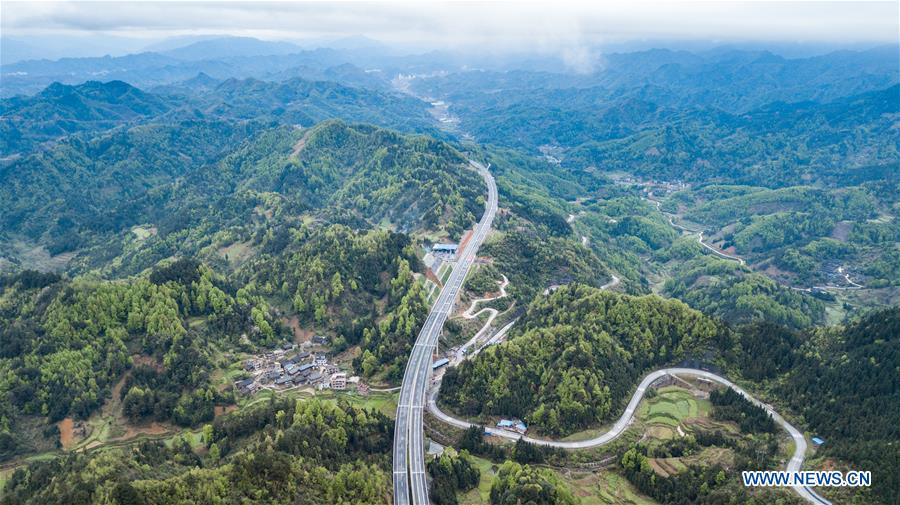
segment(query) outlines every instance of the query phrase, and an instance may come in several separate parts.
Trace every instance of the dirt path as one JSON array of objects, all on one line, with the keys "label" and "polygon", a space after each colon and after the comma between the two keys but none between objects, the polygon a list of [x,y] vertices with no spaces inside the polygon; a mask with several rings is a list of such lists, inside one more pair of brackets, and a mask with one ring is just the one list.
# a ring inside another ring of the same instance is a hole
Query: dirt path
[{"label": "dirt path", "polygon": [[430,268],[425,268],[425,274],[426,278],[432,281],[439,289],[443,288],[443,284],[437,276]]},{"label": "dirt path", "polygon": [[74,421],[70,416],[62,420],[57,423],[60,433],[60,443],[64,450],[68,450],[73,446],[74,440]]},{"label": "dirt path", "polygon": [[297,158],[304,148],[307,142],[309,134],[308,130],[298,141],[293,147],[292,153],[291,154],[291,158]]},{"label": "dirt path", "polygon": [[465,249],[472,235],[471,230],[467,230],[463,236],[457,248],[457,257],[460,257]]}]

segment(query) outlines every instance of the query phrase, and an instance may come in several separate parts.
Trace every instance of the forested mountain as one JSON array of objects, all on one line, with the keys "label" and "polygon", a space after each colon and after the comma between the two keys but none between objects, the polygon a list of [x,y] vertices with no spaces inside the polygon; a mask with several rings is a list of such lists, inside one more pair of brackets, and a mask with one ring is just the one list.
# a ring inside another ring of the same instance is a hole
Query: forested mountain
[{"label": "forested mountain", "polygon": [[[423,137],[409,137],[376,128],[329,121],[307,131],[286,127],[267,129],[255,122],[189,121],[167,125],[147,125],[114,132],[87,142],[75,139],[10,164],[0,172],[4,230],[46,245],[53,255],[66,251],[83,251],[74,263],[96,268],[98,258],[123,255],[119,267],[134,273],[173,253],[194,253],[219,241],[220,247],[308,215],[361,228],[385,223],[404,231],[431,230],[457,237],[480,213],[481,182],[460,153],[444,143]],[[130,229],[140,224],[153,233],[136,241]],[[215,236],[229,228],[230,234]]]},{"label": "forested mountain", "polygon": [[190,80],[145,92],[122,81],[92,82],[71,86],[55,82],[36,95],[13,97],[0,101],[0,131],[4,134],[0,146],[0,156],[23,155],[31,151],[41,142],[60,139],[73,133],[99,131],[142,123],[170,124],[188,120],[255,121],[307,127],[327,119],[337,118],[392,128],[408,132],[436,132],[425,103],[419,100],[387,91],[346,86],[336,82],[309,80],[294,77],[283,81],[262,81],[250,78],[241,80],[233,78],[219,81],[201,72]]},{"label": "forested mountain", "polygon": [[757,187],[708,185],[692,190],[673,193],[663,204],[664,209],[679,213],[686,221],[703,225],[708,239],[724,250],[730,250],[744,258],[757,270],[768,270],[775,279],[796,286],[826,286],[853,287],[841,273],[851,274],[853,283],[874,288],[897,285],[900,260],[895,244],[900,237],[893,196],[897,191],[896,182],[888,180],[837,189],[827,189],[805,186],[782,188],[775,190]]},{"label": "forested mountain", "polygon": [[257,404],[238,414],[217,420],[204,428],[202,443],[192,443],[189,437],[176,437],[170,447],[160,441],[147,440],[130,447],[90,453],[75,453],[35,464],[12,474],[0,497],[4,503],[30,505],[50,503],[93,503],[104,500],[114,503],[242,503],[249,500],[270,503],[282,503],[296,500],[313,505],[329,505],[337,503],[385,503],[390,492],[389,457],[394,423],[381,412],[314,400],[301,401],[280,399]]},{"label": "forested mountain", "polygon": [[670,279],[663,285],[663,291],[666,295],[682,300],[690,306],[707,314],[735,323],[766,320],[797,328],[802,328],[824,321],[825,305],[821,300],[783,286],[762,274],[750,272],[733,262],[707,256],[703,256],[685,261],[682,257],[674,259],[676,266]]},{"label": "forested mountain", "polygon": [[654,296],[634,297],[607,292],[577,284],[560,288],[549,295],[536,298],[515,331],[504,344],[489,348],[459,367],[448,370],[443,380],[441,400],[457,412],[467,415],[519,416],[540,432],[554,435],[567,434],[613,417],[621,411],[632,387],[642,373],[652,367],[679,361],[688,357],[701,357],[710,347],[727,347],[728,335],[715,321],[677,301],[662,299]]},{"label": "forested mountain", "polygon": [[[107,400],[114,384],[138,361],[129,355],[145,356],[154,366],[134,369],[136,375],[153,382],[145,414],[187,426],[211,419],[214,405],[232,401],[209,387],[209,343],[236,345],[242,332],[258,343],[276,343],[272,315],[265,301],[239,296],[220,275],[193,261],[183,260],[158,268],[151,276],[119,282],[101,282],[82,279],[70,281],[53,274],[41,274],[31,271],[2,276],[2,299],[0,366],[2,373],[0,404],[4,457],[29,450],[16,435],[22,414],[46,416],[51,423],[70,415],[85,418]],[[193,316],[204,322],[202,329],[185,321]],[[147,388],[150,384],[139,381],[136,385]]]},{"label": "forested mountain", "polygon": [[643,97],[605,98],[604,90],[595,88],[527,91],[508,105],[487,104],[457,111],[463,119],[462,126],[480,141],[527,149],[533,152],[545,145],[562,147],[562,164],[578,168],[594,166],[662,179],[717,180],[769,186],[795,185],[811,179],[837,184],[847,176],[858,182],[880,178],[895,166],[898,138],[892,119],[900,110],[900,85],[828,102],[771,103],[739,114],[706,106],[695,108],[667,106]]},{"label": "forested mountain", "polygon": [[142,91],[124,82],[112,81],[105,83],[90,81],[83,84],[71,86],[55,83],[34,96],[9,98],[0,102],[0,157],[29,150],[36,143],[57,138],[81,131],[103,130],[121,124],[149,118],[164,113],[173,105],[157,96]]},{"label": "forested mountain", "polygon": [[327,119],[338,118],[348,121],[388,127],[408,132],[421,131],[435,131],[425,103],[414,98],[383,91],[346,86],[335,82],[310,80],[295,78],[282,81],[264,81],[251,78],[241,80],[230,78],[210,87],[209,82],[200,86],[195,82],[188,83],[182,88],[175,86],[164,88],[159,91],[171,93],[185,102],[186,108],[200,110],[206,116],[240,120],[251,119],[273,121],[281,124],[309,126]]},{"label": "forested mountain", "polygon": [[[3,77],[2,97],[7,97],[19,94],[33,94],[57,81],[66,84],[75,84],[94,79],[100,74],[107,79],[124,81],[141,88],[167,85],[190,79],[200,71],[221,80],[232,78],[243,79],[251,77],[274,80],[296,77],[320,78],[332,68],[349,63],[363,64],[365,58],[354,58],[352,54],[330,49],[301,50],[288,54],[221,54],[216,56],[196,59],[187,53],[182,59],[176,50],[174,54],[153,52],[145,52],[115,57],[62,58],[56,61],[42,60],[22,61],[0,67]],[[220,49],[227,50],[228,42],[219,43]],[[211,45],[218,42],[202,41],[196,44]],[[191,48],[181,48],[186,53],[192,52]]]},{"label": "forested mountain", "polygon": [[[891,467],[895,454],[889,447],[898,435],[895,421],[899,407],[896,372],[900,362],[896,348],[898,317],[898,308],[894,307],[869,312],[843,326],[815,327],[797,331],[769,322],[757,323],[736,328],[738,345],[727,357],[727,362],[739,373],[768,391],[782,405],[796,413],[808,427],[809,433],[827,441],[817,450],[816,467],[827,467],[835,462],[852,467],[864,467],[873,472],[873,487],[853,490],[856,500],[876,503],[894,503],[898,495],[898,482]],[[833,495],[835,500],[851,500],[851,495]]]},{"label": "forested mountain", "polygon": [[896,420],[900,414],[900,391],[897,372],[900,362],[897,339],[900,335],[900,309],[895,307],[874,312],[842,328],[823,328],[812,331],[807,341],[793,353],[793,364],[776,387],[778,392],[792,408],[801,414],[812,430],[828,442],[823,448],[826,457],[835,457],[850,463],[855,467],[870,469],[873,473],[872,494],[884,503],[895,503],[900,497],[900,481],[893,466],[897,455],[892,446],[900,436]]},{"label": "forested mountain", "polygon": [[[897,308],[869,309],[897,303],[900,230],[896,204],[900,105],[896,46],[794,59],[763,51],[723,49],[701,52],[656,50],[604,55],[578,74],[543,56],[525,59],[437,52],[405,57],[366,47],[310,50],[252,39],[220,39],[129,56],[21,62],[3,66],[0,117],[0,460],[19,469],[0,468],[3,503],[383,503],[390,500],[391,393],[376,391],[399,383],[416,337],[447,272],[445,256],[427,271],[435,242],[463,242],[485,209],[485,184],[468,160],[482,161],[496,179],[500,205],[463,296],[467,304],[508,278],[508,298],[482,304],[501,309],[492,326],[514,322],[506,340],[445,371],[440,399],[448,410],[486,422],[519,416],[539,435],[562,437],[618,417],[638,380],[649,371],[690,360],[711,364],[776,408],[806,433],[827,438],[808,461],[815,468],[873,469],[877,484],[867,491],[837,490],[834,500],[897,503],[890,447],[897,438]],[[682,422],[687,434],[612,446],[606,476],[622,477],[623,489],[667,503],[761,503],[780,495],[735,488],[741,470],[781,466],[782,434],[763,411],[728,392],[712,392],[700,428]],[[494,504],[579,503],[580,497],[551,466],[586,461],[525,444],[502,448],[470,429],[454,445],[495,461],[489,487],[482,460],[451,449],[428,464],[433,501],[450,505],[466,491]],[[273,347],[306,342],[346,372],[374,385],[374,397],[336,390],[233,392],[256,357],[277,353]],[[88,431],[72,454],[59,450],[63,423],[83,423]],[[485,317],[456,324],[453,338],[470,339]],[[658,472],[650,460],[679,459],[672,473]]]},{"label": "forested mountain", "polygon": [[260,254],[247,262],[238,275],[247,282],[245,291],[277,299],[294,310],[303,324],[332,330],[336,336],[332,348],[337,352],[358,344],[364,350],[356,364],[362,375],[371,376],[385,368],[391,380],[402,378],[403,367],[421,323],[428,311],[423,287],[413,275],[422,270],[415,248],[407,235],[384,231],[356,233],[344,226],[335,225],[327,228],[304,226],[283,233],[289,237],[276,237],[262,244]]},{"label": "forested mountain", "polygon": [[134,211],[134,204],[156,189],[216,161],[261,128],[257,123],[237,124],[215,120],[193,120],[167,124],[144,125],[116,131],[89,139],[73,138],[62,142],[46,151],[37,152],[0,168],[0,204],[2,211],[1,225],[6,232],[20,233],[36,241],[44,239],[56,253],[81,247],[84,235],[117,231],[144,217],[134,212],[122,214],[115,209],[126,206]]},{"label": "forested mountain", "polygon": [[896,46],[883,46],[861,51],[842,50],[810,57],[788,58],[766,51],[723,48],[697,53],[659,49],[630,53],[609,55],[607,65],[599,75],[599,82],[606,87],[620,90],[625,95],[631,90],[659,102],[680,103],[688,105],[709,105],[725,110],[745,112],[772,102],[830,101],[846,96],[884,88],[897,83],[897,60],[898,50]]},{"label": "forested mountain", "polygon": [[768,53],[734,51],[699,54],[661,50],[608,56],[603,69],[587,77],[523,71],[504,73],[475,71],[417,79],[412,82],[418,93],[450,101],[450,110],[461,118],[461,128],[481,142],[516,147],[537,154],[539,148],[554,148],[562,164],[581,169],[593,166],[656,178],[702,181],[718,180],[769,186],[798,185],[813,179],[840,186],[848,176],[857,182],[882,178],[896,166],[898,137],[893,125],[900,101],[896,46],[859,53],[838,52],[813,58],[787,59]]},{"label": "forested mountain", "polygon": [[652,126],[618,138],[597,139],[580,144],[564,159],[577,166],[596,165],[660,179],[720,180],[746,184],[773,186],[796,185],[812,179],[833,185],[881,179],[896,168],[898,136],[893,119],[900,111],[900,84],[889,88],[841,99],[829,103],[804,102],[797,104],[775,103],[737,115],[714,110],[691,111],[669,119],[664,124]]}]

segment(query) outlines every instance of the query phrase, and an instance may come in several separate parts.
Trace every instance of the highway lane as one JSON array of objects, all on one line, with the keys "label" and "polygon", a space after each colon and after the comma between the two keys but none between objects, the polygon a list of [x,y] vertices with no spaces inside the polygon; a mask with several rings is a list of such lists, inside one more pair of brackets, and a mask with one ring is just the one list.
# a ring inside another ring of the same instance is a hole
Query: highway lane
[{"label": "highway lane", "polygon": [[[619,437],[628,427],[633,420],[634,413],[644,395],[654,382],[667,375],[700,377],[729,387],[754,404],[766,410],[772,417],[791,437],[795,445],[794,453],[786,466],[787,471],[795,472],[801,470],[807,448],[807,444],[804,435],[768,405],[761,402],[740,387],[725,378],[707,371],[688,368],[665,368],[650,373],[642,380],[623,413],[610,430],[594,438],[582,441],[562,442],[524,436],[514,432],[487,427],[483,428],[492,435],[513,440],[523,439],[531,443],[565,449],[583,449],[604,445]],[[440,410],[436,402],[439,391],[439,386],[432,388],[429,396],[428,407],[430,413],[445,423],[464,429],[477,425],[451,416]],[[822,505],[830,505],[829,501],[816,493],[813,489],[802,486],[793,486],[794,491],[807,501]]]},{"label": "highway lane", "polygon": [[487,168],[478,163],[469,161],[471,165],[482,175],[488,188],[488,198],[485,204],[485,211],[466,247],[460,252],[455,266],[431,310],[413,346],[401,386],[401,393],[397,411],[393,452],[393,473],[394,503],[401,505],[412,503],[416,505],[425,505],[429,504],[425,466],[423,416],[427,401],[426,395],[431,375],[431,357],[436,346],[443,325],[450,313],[458,293],[475,258],[478,249],[487,235],[496,212],[498,198],[496,185]]}]

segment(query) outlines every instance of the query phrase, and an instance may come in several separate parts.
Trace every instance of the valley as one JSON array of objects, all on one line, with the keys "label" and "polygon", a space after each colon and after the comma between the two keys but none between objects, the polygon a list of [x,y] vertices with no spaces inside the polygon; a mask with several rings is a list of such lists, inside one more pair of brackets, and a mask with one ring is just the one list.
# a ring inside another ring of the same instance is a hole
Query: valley
[{"label": "valley", "polygon": [[[13,505],[221,503],[492,505],[897,503],[900,492],[894,461],[900,411],[896,372],[900,364],[900,224],[897,174],[900,144],[900,73],[897,43],[804,50],[778,43],[596,43],[573,53],[526,45],[544,36],[533,31],[512,44],[463,49],[357,39],[302,43],[232,36],[173,41],[137,53],[7,61],[22,48],[4,37],[0,113],[0,500]],[[871,471],[871,486],[747,486],[744,471]],[[284,19],[311,12],[309,4],[255,6],[229,6],[246,13],[285,8]],[[456,33],[457,41],[503,39],[504,30]]]}]

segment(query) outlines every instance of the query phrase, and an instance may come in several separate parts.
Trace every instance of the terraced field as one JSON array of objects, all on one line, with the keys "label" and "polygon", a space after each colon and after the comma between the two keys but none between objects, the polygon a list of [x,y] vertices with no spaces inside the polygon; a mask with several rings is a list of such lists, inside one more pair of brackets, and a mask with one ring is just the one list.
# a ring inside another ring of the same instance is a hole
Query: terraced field
[{"label": "terraced field", "polygon": [[[602,470],[597,472],[581,471],[562,472],[554,469],[555,473],[566,483],[568,488],[581,500],[582,505],[655,505],[655,501],[639,493],[635,487],[621,475],[611,471]],[[478,487],[460,496],[460,505],[485,505],[490,503],[490,490],[494,475],[493,466],[491,462],[483,458],[473,457],[474,462],[481,472],[481,479]]]},{"label": "terraced field", "polygon": [[666,439],[678,436],[690,430],[690,425],[701,418],[705,418],[708,414],[710,409],[709,401],[698,397],[688,390],[674,386],[670,386],[659,389],[655,397],[643,401],[637,413],[637,418],[648,427],[647,432],[654,438]]}]

